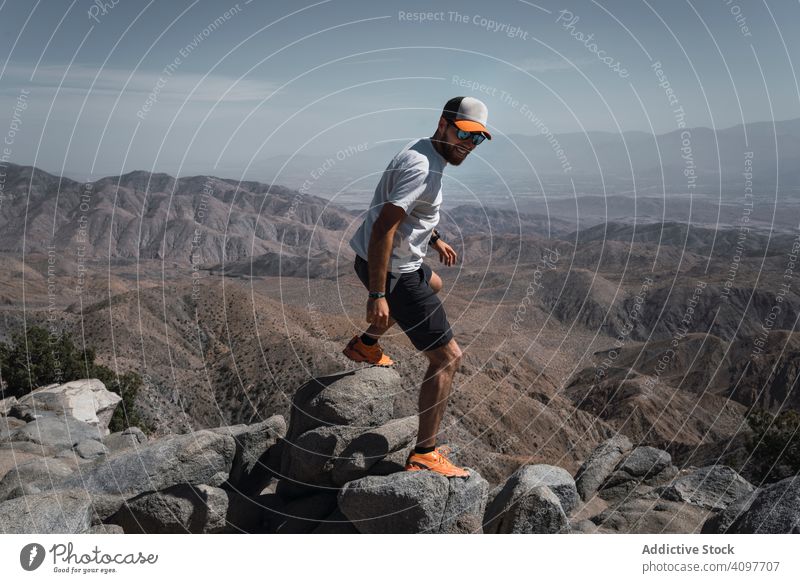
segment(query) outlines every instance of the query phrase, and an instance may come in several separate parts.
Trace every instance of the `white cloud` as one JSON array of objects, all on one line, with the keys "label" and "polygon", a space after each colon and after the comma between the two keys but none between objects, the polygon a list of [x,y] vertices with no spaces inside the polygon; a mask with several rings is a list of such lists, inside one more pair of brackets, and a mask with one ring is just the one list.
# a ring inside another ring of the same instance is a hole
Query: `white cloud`
[{"label": "white cloud", "polygon": [[191,94],[191,101],[215,102],[224,97],[225,102],[242,101],[257,101],[266,97],[278,86],[274,83],[255,79],[242,79],[237,82],[236,78],[215,74],[204,76],[198,73],[181,72],[179,68],[171,73],[138,70],[132,75],[128,70],[105,68],[94,82],[98,69],[87,64],[73,64],[62,83],[66,65],[52,65],[40,66],[31,76],[32,68],[16,64],[8,67],[4,85],[10,84],[8,77],[20,77],[25,79],[23,85],[54,91],[61,85],[61,92],[66,94],[77,93],[84,94],[91,87],[92,92],[101,95],[115,95],[124,89],[128,96],[140,94],[143,99],[161,84],[158,96],[159,101],[182,101]]}]

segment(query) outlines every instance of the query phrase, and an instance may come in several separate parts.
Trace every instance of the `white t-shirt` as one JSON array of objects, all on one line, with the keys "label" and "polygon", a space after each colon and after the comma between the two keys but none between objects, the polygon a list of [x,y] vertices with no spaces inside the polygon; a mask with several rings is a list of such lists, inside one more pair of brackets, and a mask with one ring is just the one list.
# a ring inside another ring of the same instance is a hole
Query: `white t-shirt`
[{"label": "white t-shirt", "polygon": [[421,265],[427,250],[428,241],[434,228],[439,223],[439,210],[442,200],[441,184],[442,174],[447,162],[435,149],[430,138],[420,138],[409,143],[393,158],[385,170],[377,186],[369,208],[363,222],[350,240],[350,246],[363,259],[368,260],[368,250],[372,227],[380,213],[384,203],[389,202],[404,209],[407,215],[395,232],[390,260],[389,271],[403,273],[416,271]]}]

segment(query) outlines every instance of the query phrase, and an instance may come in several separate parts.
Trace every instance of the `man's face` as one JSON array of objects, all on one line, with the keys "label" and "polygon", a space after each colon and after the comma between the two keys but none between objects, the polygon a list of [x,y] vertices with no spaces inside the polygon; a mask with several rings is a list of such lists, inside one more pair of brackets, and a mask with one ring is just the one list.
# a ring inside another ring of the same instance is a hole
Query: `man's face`
[{"label": "man's face", "polygon": [[444,124],[441,142],[442,154],[448,163],[457,166],[461,164],[476,146],[472,141],[471,137],[461,141],[457,136],[457,129],[452,123],[448,123],[446,120],[442,119],[439,124]]}]

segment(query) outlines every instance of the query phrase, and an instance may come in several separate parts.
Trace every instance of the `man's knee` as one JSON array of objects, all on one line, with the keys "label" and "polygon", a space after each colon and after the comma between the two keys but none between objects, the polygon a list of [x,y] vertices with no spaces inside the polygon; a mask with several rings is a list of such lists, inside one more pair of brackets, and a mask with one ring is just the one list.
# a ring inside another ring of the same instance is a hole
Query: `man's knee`
[{"label": "man's knee", "polygon": [[424,352],[431,364],[441,368],[448,368],[455,370],[459,367],[462,359],[462,351],[453,337],[450,341],[442,346]]},{"label": "man's knee", "polygon": [[431,272],[431,276],[430,278],[429,285],[434,292],[438,294],[438,292],[442,289],[443,283],[440,277],[435,272]]}]

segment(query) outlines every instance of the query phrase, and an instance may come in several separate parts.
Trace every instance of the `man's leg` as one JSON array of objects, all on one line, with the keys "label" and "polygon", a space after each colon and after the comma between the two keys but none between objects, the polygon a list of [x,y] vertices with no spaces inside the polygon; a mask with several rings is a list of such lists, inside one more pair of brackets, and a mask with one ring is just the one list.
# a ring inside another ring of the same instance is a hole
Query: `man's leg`
[{"label": "man's leg", "polygon": [[429,360],[429,365],[422,384],[419,397],[419,427],[417,441],[417,447],[434,447],[442,418],[446,409],[448,398],[450,394],[454,375],[461,362],[462,353],[454,337],[447,344],[432,350],[423,352]]}]

